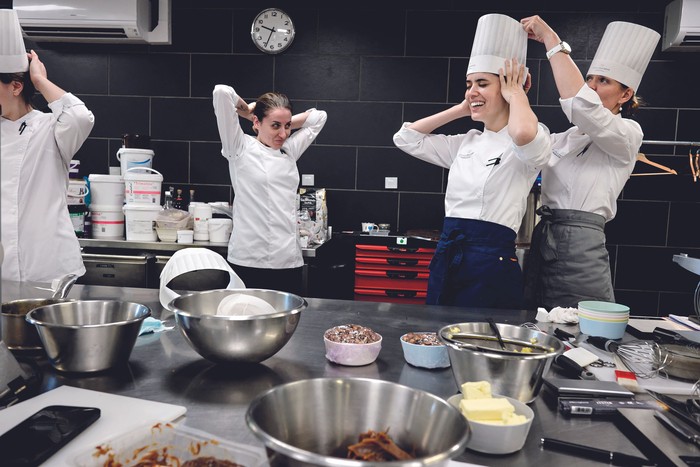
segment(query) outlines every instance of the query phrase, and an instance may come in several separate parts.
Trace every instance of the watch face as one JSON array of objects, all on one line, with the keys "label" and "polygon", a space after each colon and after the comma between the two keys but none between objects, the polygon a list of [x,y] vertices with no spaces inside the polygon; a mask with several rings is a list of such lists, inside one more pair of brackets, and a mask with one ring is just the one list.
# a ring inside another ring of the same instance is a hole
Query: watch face
[{"label": "watch face", "polygon": [[277,54],[287,49],[291,44],[294,38],[295,32],[294,26],[290,17],[280,9],[265,9],[257,15],[253,22],[251,29],[251,37],[256,46],[262,51],[271,54]]}]

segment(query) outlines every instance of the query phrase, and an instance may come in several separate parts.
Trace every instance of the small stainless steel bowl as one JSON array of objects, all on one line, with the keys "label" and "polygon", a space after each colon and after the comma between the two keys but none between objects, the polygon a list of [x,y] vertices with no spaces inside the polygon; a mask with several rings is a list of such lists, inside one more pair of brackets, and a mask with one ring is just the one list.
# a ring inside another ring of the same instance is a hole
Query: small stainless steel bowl
[{"label": "small stainless steel bowl", "polygon": [[96,372],[111,368],[119,364],[127,362],[134,346],[144,319],[152,314],[147,306],[137,303],[112,300],[78,300],[43,306],[30,311],[25,318],[36,327],[51,364],[58,370],[69,372]]},{"label": "small stainless steel bowl", "polygon": [[382,380],[358,378],[318,378],[297,381],[277,386],[258,396],[250,405],[246,414],[247,425],[259,440],[266,445],[271,467],[282,466],[288,467],[307,466],[363,467],[385,465],[380,463],[347,459],[347,447],[358,442],[358,435],[369,430],[380,431],[388,430],[388,434],[398,446],[408,452],[415,450],[416,459],[389,462],[393,466],[407,467],[430,466],[443,466],[463,451],[468,440],[468,422],[458,409],[433,394]]},{"label": "small stainless steel bowl", "polygon": [[[490,382],[493,393],[511,397],[526,403],[532,402],[537,396],[543,383],[543,375],[548,371],[554,358],[564,352],[564,345],[560,340],[545,333],[524,327],[505,324],[497,324],[498,329],[506,344],[507,350],[502,350],[488,322],[467,322],[447,325],[438,331],[438,337],[447,347],[454,377],[458,387],[465,382],[486,381]],[[523,348],[529,348],[533,353],[522,353]],[[465,336],[460,339],[454,336]]]},{"label": "small stainless steel bowl", "polygon": [[[174,298],[167,307],[174,312],[176,321],[181,332],[193,349],[203,357],[215,363],[258,363],[276,354],[289,340],[295,331],[301,315],[301,311],[306,308],[307,302],[301,297],[285,292],[261,289],[224,289],[191,293]],[[220,302],[226,297],[233,294],[246,294],[262,299],[269,303],[278,312],[271,314],[248,316],[217,316],[216,312]]]},{"label": "small stainless steel bowl", "polygon": [[71,299],[49,299],[39,298],[37,299],[21,299],[8,302],[2,303],[2,310],[0,314],[0,327],[2,331],[0,340],[4,341],[8,348],[12,350],[42,350],[43,347],[36,327],[26,321],[26,316],[28,312],[36,308],[47,305],[72,301]]}]

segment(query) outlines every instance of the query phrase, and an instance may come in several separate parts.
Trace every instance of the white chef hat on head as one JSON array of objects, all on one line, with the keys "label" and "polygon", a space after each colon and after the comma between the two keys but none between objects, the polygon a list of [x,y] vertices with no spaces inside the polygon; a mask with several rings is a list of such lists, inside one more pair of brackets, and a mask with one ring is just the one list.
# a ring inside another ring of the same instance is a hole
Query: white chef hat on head
[{"label": "white chef hat on head", "polygon": [[[479,18],[467,69],[467,74],[478,72],[484,72],[498,74],[500,69],[505,69],[504,61],[516,58],[520,64],[525,64],[527,52],[527,34],[520,23],[516,20],[508,16],[500,14],[488,14]],[[527,76],[527,69],[524,80]]]},{"label": "white chef hat on head", "polygon": [[20,26],[16,11],[8,9],[0,9],[0,73],[11,73],[24,72],[28,70],[28,60]]},{"label": "white chef hat on head", "polygon": [[624,22],[611,22],[607,27],[588,71],[587,75],[601,75],[615,80],[631,88],[636,92],[656,46],[660,38],[660,33],[646,27],[632,23]]}]

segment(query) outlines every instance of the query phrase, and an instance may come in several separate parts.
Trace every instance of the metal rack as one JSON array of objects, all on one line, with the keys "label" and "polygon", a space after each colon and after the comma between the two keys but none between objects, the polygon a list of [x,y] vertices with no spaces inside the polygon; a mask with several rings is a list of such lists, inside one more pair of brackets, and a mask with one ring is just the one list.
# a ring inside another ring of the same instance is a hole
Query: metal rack
[{"label": "metal rack", "polygon": [[686,146],[700,146],[700,142],[686,141],[672,141],[650,140],[642,140],[642,144],[658,145],[675,146],[673,145]]}]

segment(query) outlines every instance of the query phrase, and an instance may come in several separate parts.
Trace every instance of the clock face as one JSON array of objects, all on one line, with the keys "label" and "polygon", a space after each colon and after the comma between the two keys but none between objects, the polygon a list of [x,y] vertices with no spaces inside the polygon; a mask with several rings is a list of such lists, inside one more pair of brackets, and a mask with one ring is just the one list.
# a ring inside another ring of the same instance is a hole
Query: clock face
[{"label": "clock face", "polygon": [[272,8],[264,10],[257,15],[253,22],[251,29],[251,37],[256,46],[262,51],[271,54],[276,54],[284,51],[290,46],[294,38],[295,32],[294,26],[290,17],[281,10]]}]

